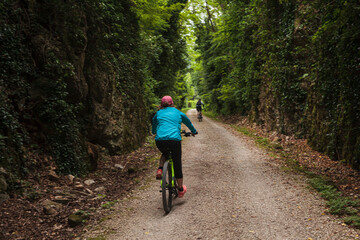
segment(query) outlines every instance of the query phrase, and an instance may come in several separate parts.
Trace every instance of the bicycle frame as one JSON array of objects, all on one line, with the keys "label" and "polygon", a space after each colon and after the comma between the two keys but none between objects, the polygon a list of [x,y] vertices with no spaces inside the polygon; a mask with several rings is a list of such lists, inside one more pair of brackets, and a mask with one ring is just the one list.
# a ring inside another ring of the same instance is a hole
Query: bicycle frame
[{"label": "bicycle frame", "polygon": [[[170,157],[170,159],[165,161],[164,164],[165,166],[165,162],[169,162],[171,168],[172,176],[172,181],[171,185],[174,189],[175,185],[175,175],[173,163],[172,159]],[[161,187],[162,185],[162,178],[161,180]]]}]

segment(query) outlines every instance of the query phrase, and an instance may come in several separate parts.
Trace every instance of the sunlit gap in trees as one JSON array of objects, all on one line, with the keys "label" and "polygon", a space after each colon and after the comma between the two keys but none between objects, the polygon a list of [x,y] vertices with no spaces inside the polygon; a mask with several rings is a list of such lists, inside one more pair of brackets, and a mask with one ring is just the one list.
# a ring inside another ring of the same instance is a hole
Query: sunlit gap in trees
[{"label": "sunlit gap in trees", "polygon": [[182,12],[182,33],[183,37],[186,41],[187,45],[187,51],[188,55],[187,60],[188,64],[186,69],[188,73],[186,77],[187,83],[193,85],[195,89],[196,95],[201,95],[199,89],[204,88],[200,85],[204,85],[203,68],[201,56],[201,52],[199,50],[199,46],[197,46],[197,38],[199,34],[200,29],[206,26],[211,26],[212,30],[215,31],[215,25],[216,19],[222,14],[219,10],[221,1],[211,0],[189,0],[186,7]]}]

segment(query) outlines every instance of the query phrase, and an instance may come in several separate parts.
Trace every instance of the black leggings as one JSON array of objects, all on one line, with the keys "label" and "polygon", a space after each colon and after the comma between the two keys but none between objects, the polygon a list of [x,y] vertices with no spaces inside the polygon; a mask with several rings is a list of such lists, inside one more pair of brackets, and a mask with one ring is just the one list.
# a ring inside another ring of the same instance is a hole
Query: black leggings
[{"label": "black leggings", "polygon": [[167,140],[164,140],[160,141],[156,141],[156,145],[158,149],[159,149],[168,161],[170,154],[173,161],[174,166],[175,178],[179,179],[183,178],[182,170],[181,153],[182,153],[181,148],[181,141]]}]

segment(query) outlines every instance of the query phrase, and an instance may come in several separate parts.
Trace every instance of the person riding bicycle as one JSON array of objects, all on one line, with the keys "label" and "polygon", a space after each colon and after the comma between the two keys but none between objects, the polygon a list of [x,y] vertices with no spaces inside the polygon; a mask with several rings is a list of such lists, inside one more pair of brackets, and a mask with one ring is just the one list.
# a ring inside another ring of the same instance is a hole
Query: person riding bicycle
[{"label": "person riding bicycle", "polygon": [[190,120],[186,115],[174,107],[174,103],[171,96],[164,96],[161,101],[160,109],[155,115],[152,120],[152,133],[156,134],[155,139],[157,148],[159,149],[162,154],[160,160],[160,164],[156,175],[156,179],[161,179],[163,170],[163,165],[167,158],[168,160],[170,153],[172,158],[174,166],[175,177],[177,181],[179,193],[178,192],[178,197],[183,197],[187,190],[186,186],[183,183],[182,163],[181,158],[182,151],[181,150],[181,123],[184,123],[190,130],[193,137],[197,132]]},{"label": "person riding bicycle", "polygon": [[201,100],[200,98],[196,104],[196,108],[199,114],[201,112],[203,107],[204,107],[204,104]]}]

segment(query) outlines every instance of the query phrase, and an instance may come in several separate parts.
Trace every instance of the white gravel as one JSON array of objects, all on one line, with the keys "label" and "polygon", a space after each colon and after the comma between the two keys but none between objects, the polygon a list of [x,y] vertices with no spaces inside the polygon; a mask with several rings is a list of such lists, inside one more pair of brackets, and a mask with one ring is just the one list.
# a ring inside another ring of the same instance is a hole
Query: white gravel
[{"label": "white gravel", "polygon": [[246,239],[293,240],[344,239],[359,239],[360,232],[345,225],[337,218],[326,213],[326,206],[317,193],[308,188],[303,177],[282,171],[263,150],[257,148],[246,138],[226,127],[205,117],[203,122],[197,122],[195,109],[187,113],[200,134],[193,138],[186,138],[183,142],[183,163],[184,183],[189,190],[182,199],[175,199],[172,211],[165,216],[162,205],[159,181],[155,181],[155,170],[148,183],[144,183],[147,188],[142,187],[132,192],[130,197],[119,202],[114,208],[114,214],[97,226],[92,226],[82,239],[101,237],[108,239]]}]

